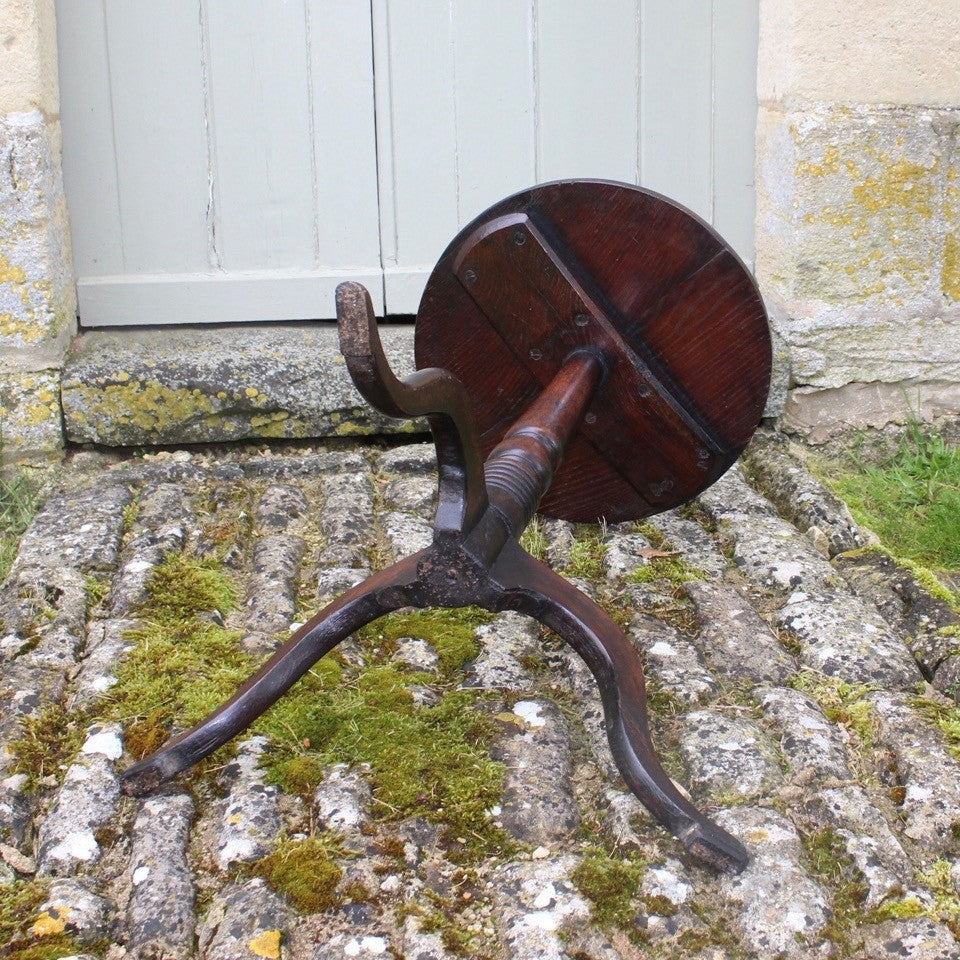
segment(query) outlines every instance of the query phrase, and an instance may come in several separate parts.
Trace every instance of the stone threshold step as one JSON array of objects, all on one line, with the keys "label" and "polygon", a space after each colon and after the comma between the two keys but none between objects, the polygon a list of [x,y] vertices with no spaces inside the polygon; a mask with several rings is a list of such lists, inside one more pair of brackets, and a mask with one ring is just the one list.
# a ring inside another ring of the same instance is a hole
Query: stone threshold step
[{"label": "stone threshold step", "polygon": [[[301,438],[422,432],[427,429],[426,422],[388,419],[370,408],[355,389],[339,352],[336,325],[328,323],[246,324],[221,327],[105,330],[85,332],[75,339],[64,370],[61,398],[67,438],[73,442],[120,446],[218,442],[263,438]],[[409,325],[381,326],[384,349],[393,369],[402,377],[413,371],[413,327]]]}]

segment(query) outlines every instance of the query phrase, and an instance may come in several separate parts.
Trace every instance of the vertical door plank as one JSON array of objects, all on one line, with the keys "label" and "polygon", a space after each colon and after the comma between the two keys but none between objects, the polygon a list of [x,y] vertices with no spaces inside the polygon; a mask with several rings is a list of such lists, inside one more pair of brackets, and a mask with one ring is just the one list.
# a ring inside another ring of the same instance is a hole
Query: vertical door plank
[{"label": "vertical door plank", "polygon": [[538,181],[576,177],[606,178],[636,183],[637,171],[638,107],[637,103],[639,0],[539,0],[537,5],[536,72],[538,91]]},{"label": "vertical door plank", "polygon": [[315,214],[306,25],[302,2],[277,3],[273,0],[211,0],[206,5],[211,133],[214,139],[214,214],[216,254],[222,269],[310,268],[316,264]]},{"label": "vertical door plank", "polygon": [[711,131],[712,127],[711,54],[711,4],[702,0],[673,0],[669,4],[658,0],[643,0],[641,39],[641,116],[642,144],[640,168],[642,184],[681,202],[708,221],[712,218]]},{"label": "vertical door plank", "polygon": [[163,273],[209,269],[207,211],[209,198],[208,159],[202,61],[201,14],[199,0],[166,0],[162,3],[132,3],[127,0],[105,0],[108,48],[125,266],[130,273]]},{"label": "vertical door plank", "polygon": [[[387,309],[393,312],[415,311],[426,275],[457,228],[458,190],[458,162],[454,97],[452,32],[449,0],[374,0],[375,70],[377,77],[377,118],[378,146],[389,140],[388,162],[380,165],[380,204],[392,206],[393,231],[381,235]],[[391,300],[390,273],[398,275],[397,295]]]},{"label": "vertical door plank", "polygon": [[74,268],[78,274],[122,274],[124,266],[113,130],[113,112],[110,94],[104,11],[101,3],[79,3],[74,0],[58,0],[56,8],[60,77],[64,183],[69,199]]},{"label": "vertical door plank", "polygon": [[755,136],[757,109],[757,87],[758,5],[756,0],[714,0],[713,92],[714,102],[713,129],[714,225],[745,261],[752,264],[754,247],[755,198],[754,184]]},{"label": "vertical door plank", "polygon": [[535,106],[533,58],[534,43],[533,29],[534,0],[458,0],[454,5],[454,65],[456,101],[456,126],[459,179],[457,222],[462,226],[502,197],[532,185],[536,181],[534,110]]},{"label": "vertical door plank", "polygon": [[[370,0],[306,0],[311,88],[311,101],[316,192],[318,260],[322,268],[360,267],[380,273],[380,252],[373,64]],[[378,302],[382,297],[379,289],[372,292]]]}]

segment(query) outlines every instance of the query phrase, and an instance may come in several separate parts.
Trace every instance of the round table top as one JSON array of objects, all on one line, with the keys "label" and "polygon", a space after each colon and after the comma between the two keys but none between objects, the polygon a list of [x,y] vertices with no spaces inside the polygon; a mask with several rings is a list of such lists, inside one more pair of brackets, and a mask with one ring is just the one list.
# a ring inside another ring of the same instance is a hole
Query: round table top
[{"label": "round table top", "polygon": [[771,344],[765,310],[754,280],[739,258],[710,225],[675,202],[639,187],[602,181],[576,180],[539,185],[500,201],[464,228],[444,252],[427,283],[415,324],[416,367],[444,367],[465,383],[476,408],[484,457],[549,382],[572,351],[588,343],[602,349],[611,370],[590,404],[539,511],[545,515],[575,521],[621,521],[637,519],[683,504],[715,481],[736,460],[760,422],[770,384]]}]

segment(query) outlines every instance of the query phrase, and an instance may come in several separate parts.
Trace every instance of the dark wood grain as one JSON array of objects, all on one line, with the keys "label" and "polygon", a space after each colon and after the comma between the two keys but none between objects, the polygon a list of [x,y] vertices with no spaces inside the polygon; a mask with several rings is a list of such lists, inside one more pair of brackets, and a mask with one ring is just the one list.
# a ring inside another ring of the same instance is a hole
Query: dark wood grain
[{"label": "dark wood grain", "polygon": [[[742,263],[711,227],[672,201],[635,187],[598,181],[568,181],[533,188],[500,202],[464,229],[443,254],[426,287],[416,324],[417,366],[444,366],[466,385],[476,406],[484,455],[489,453],[578,342],[596,342],[598,328],[608,323],[628,351],[614,358],[611,379],[597,396],[540,509],[545,514],[572,520],[623,520],[643,517],[683,503],[715,481],[737,458],[760,420],[769,386],[771,351],[765,311],[755,284]],[[589,315],[591,329],[578,328],[573,319],[577,314]],[[546,248],[548,271],[538,269],[538,249]],[[509,249],[520,230],[529,235]]]}]

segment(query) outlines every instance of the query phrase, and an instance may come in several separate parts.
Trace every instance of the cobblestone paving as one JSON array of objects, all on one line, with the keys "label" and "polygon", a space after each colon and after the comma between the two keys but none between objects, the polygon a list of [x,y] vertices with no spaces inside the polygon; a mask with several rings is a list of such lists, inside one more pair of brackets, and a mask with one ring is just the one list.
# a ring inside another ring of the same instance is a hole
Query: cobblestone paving
[{"label": "cobblestone paving", "polygon": [[[291,713],[249,733],[202,768],[140,801],[120,796],[118,772],[172,732],[150,713],[198,688],[204,679],[186,659],[147,704],[136,699],[140,653],[189,621],[203,642],[225,642],[205,668],[238,679],[297,624],[346,587],[428,541],[434,486],[430,445],[204,453],[168,452],[134,460],[77,453],[26,535],[0,599],[0,911],[21,910],[19,934],[0,956],[178,960],[396,958],[442,960],[446,957],[709,960],[851,957],[960,958],[960,715],[956,710],[958,616],[893,560],[870,549],[846,511],[774,440],[755,444],[746,460],[692,506],[642,524],[600,528],[545,521],[528,538],[529,547],[592,594],[624,625],[647,669],[654,730],[668,772],[749,847],[753,861],[739,877],[721,877],[695,865],[622,787],[606,744],[598,696],[588,670],[554,637],[519,615],[398,619],[346,641],[316,687],[334,706],[340,693],[351,705],[307,737]],[[398,768],[421,717],[443,716],[446,703],[456,707],[435,735],[440,743],[457,716],[475,718],[461,758],[446,752],[438,779],[467,785],[459,799],[390,793],[393,739]],[[196,576],[231,585],[235,601],[188,612],[190,600],[162,598],[163,572],[189,561]],[[383,697],[397,704],[398,727],[366,726]],[[469,823],[453,811],[455,802],[475,811]],[[380,751],[364,751],[364,737],[379,737]]]}]

